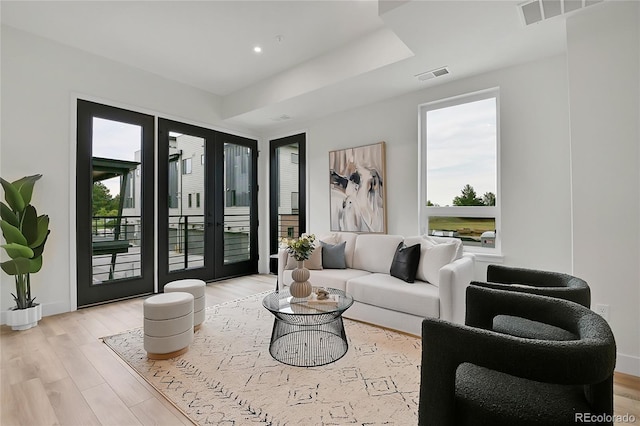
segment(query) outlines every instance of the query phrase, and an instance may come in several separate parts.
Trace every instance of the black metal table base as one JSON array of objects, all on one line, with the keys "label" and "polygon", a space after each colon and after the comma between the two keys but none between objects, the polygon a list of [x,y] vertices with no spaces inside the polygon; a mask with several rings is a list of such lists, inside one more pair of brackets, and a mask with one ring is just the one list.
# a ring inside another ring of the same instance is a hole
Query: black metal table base
[{"label": "black metal table base", "polygon": [[336,361],[344,356],[348,349],[348,345],[343,323],[342,317],[338,316],[334,320],[320,324],[305,325],[291,324],[276,317],[271,338],[270,353],[273,358],[285,364],[294,366],[311,367],[325,365]]}]

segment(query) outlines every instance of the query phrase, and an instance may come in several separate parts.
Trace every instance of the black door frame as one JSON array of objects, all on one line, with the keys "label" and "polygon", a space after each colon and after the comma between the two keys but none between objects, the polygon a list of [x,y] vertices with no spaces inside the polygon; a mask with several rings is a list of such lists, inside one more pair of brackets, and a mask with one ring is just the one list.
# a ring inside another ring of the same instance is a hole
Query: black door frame
[{"label": "black door frame", "polygon": [[[269,194],[270,198],[269,208],[270,238],[270,244],[269,246],[270,254],[274,254],[278,252],[278,203],[279,196],[278,159],[276,155],[277,149],[281,147],[297,143],[299,151],[298,166],[299,217],[299,234],[306,232],[306,141],[306,133],[297,134],[277,139],[270,140],[269,152],[270,166]],[[272,273],[277,273],[277,259],[270,258],[269,268]]]},{"label": "black door frame", "polygon": [[258,273],[258,261],[259,257],[258,242],[258,182],[257,178],[258,172],[258,149],[256,140],[216,131],[216,146],[214,158],[215,163],[214,172],[216,176],[215,181],[219,183],[220,191],[215,191],[216,201],[216,207],[214,215],[216,230],[214,243],[218,247],[224,247],[225,192],[223,186],[225,181],[224,170],[224,147],[226,143],[238,145],[249,148],[251,153],[251,164],[249,168],[250,204],[250,231],[249,235],[250,243],[249,260],[224,264],[224,255],[216,256],[216,279],[219,279]]},{"label": "black door frame", "polygon": [[[169,248],[168,229],[168,168],[158,166],[158,291],[163,291],[164,285],[173,280],[188,278],[198,278],[208,282],[226,278],[258,273],[258,225],[257,140],[250,139],[168,119],[158,118],[158,164],[169,164],[169,131],[181,133],[203,138],[205,142],[205,225],[205,264],[203,268],[193,268],[170,271],[166,254]],[[224,176],[224,143],[230,143],[245,146],[251,149],[250,185],[251,189],[250,216],[250,254],[248,260],[224,265],[224,209],[225,205]]]},{"label": "black door frame", "polygon": [[[215,142],[215,132],[208,129],[158,117],[158,238],[158,291],[163,291],[164,285],[174,280],[189,278],[195,278],[210,281],[215,277],[214,264],[212,260],[215,255],[215,247],[207,242],[212,240],[209,236],[213,222],[214,202],[208,194],[212,193],[211,188],[215,188],[214,173],[210,173],[212,161],[208,152]],[[205,195],[204,212],[205,221],[204,252],[205,265],[201,268],[192,268],[169,271],[169,261],[167,255],[169,251],[168,207],[169,203],[169,176],[168,167],[163,166],[169,164],[169,132],[176,132],[202,138],[205,142],[205,174],[203,191]]]},{"label": "black door frame", "polygon": [[[76,199],[76,243],[77,275],[77,306],[82,307],[152,293],[154,289],[154,167],[154,149],[155,129],[154,116],[79,99],[77,104]],[[93,121],[94,117],[137,125],[142,127],[141,154],[141,161],[143,165],[141,173],[141,183],[142,193],[140,211],[142,223],[140,232],[141,262],[141,277],[119,279],[105,283],[94,285],[92,278],[92,205],[91,201],[93,188],[92,171],[92,155]]]}]

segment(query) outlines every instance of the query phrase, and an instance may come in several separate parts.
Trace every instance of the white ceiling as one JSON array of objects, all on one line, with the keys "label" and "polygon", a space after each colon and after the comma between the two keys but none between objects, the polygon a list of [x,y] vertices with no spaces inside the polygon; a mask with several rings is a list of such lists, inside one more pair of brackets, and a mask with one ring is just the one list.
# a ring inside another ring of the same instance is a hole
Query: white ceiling
[{"label": "white ceiling", "polygon": [[[222,97],[224,117],[233,123],[261,130],[303,121],[455,79],[559,53],[565,50],[564,18],[558,17],[529,26],[523,25],[517,5],[521,0],[484,1],[422,0],[387,2],[379,7],[376,0],[316,1],[3,1],[0,5],[2,23],[202,89]],[[451,75],[419,83],[413,75],[447,65]],[[253,52],[255,44],[263,48],[261,55]],[[292,117],[283,122],[282,115]]]}]

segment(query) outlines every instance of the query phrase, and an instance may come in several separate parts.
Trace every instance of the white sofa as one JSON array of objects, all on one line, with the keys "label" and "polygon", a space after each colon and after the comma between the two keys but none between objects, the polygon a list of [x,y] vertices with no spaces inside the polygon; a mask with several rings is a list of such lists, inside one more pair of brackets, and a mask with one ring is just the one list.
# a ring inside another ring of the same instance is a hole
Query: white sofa
[{"label": "white sofa", "polygon": [[[398,235],[374,234],[362,234],[339,232],[320,237],[320,240],[332,244],[345,243],[345,269],[313,269],[310,260],[304,264],[310,269],[310,281],[313,286],[337,288],[345,291],[354,298],[354,304],[344,313],[345,317],[398,330],[420,336],[423,317],[433,317],[464,324],[466,287],[473,279],[474,255],[463,253],[460,240],[452,238],[442,238],[426,236],[405,237]],[[403,241],[408,246],[421,243],[421,256],[415,283],[409,283],[390,275],[390,270],[397,247]],[[292,284],[291,271],[293,267],[286,249],[280,248],[278,254],[278,281],[282,287]]]}]

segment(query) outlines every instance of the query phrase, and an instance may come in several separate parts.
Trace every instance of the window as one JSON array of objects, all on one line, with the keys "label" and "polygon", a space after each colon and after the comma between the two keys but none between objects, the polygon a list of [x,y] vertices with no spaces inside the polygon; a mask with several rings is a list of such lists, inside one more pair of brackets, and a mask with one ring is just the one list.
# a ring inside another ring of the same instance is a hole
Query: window
[{"label": "window", "polygon": [[182,174],[184,175],[193,173],[192,172],[192,160],[191,158],[187,158],[182,160]]},{"label": "window", "polygon": [[297,153],[291,153],[291,163],[294,164],[299,164],[299,154]]},{"label": "window", "polygon": [[499,249],[499,234],[500,208],[498,153],[499,149],[499,94],[497,88],[471,94],[420,105],[420,168],[421,172],[420,193],[420,223],[422,231],[431,235],[456,237],[461,239],[466,248],[479,252],[493,252]]},{"label": "window", "polygon": [[190,192],[188,195],[188,203],[187,203],[189,208],[193,207],[192,206],[192,195]]},{"label": "window", "polygon": [[199,208],[200,206],[200,193],[196,193],[196,207]]}]

